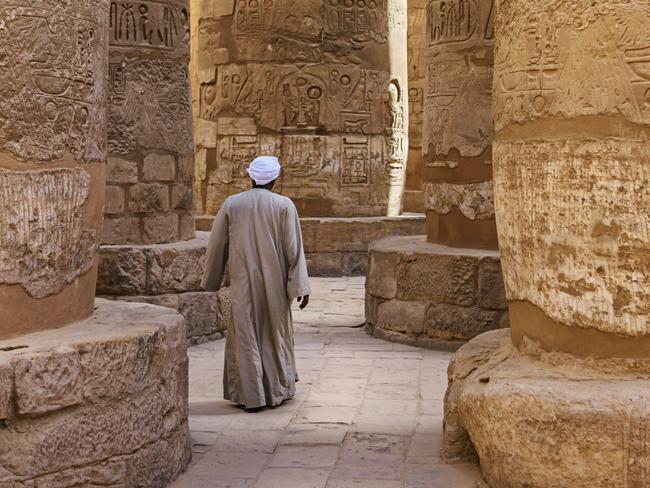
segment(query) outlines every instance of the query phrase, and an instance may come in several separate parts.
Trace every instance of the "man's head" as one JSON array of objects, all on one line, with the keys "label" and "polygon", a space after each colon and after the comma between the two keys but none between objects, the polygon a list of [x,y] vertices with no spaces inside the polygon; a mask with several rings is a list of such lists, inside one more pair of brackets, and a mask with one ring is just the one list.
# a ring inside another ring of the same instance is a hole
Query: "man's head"
[{"label": "man's head", "polygon": [[255,188],[272,189],[275,182],[280,175],[281,167],[277,158],[272,156],[259,156],[250,165],[247,171],[252,181]]}]

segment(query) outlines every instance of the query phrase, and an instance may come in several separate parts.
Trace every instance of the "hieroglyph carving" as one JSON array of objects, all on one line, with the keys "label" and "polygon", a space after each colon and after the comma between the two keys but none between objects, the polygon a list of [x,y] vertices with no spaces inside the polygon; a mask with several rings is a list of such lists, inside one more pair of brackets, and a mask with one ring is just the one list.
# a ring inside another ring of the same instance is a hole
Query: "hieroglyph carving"
[{"label": "hieroglyph carving", "polygon": [[189,37],[189,11],[185,8],[153,2],[112,1],[110,7],[110,43],[114,46],[137,46],[167,50],[174,50],[182,43],[187,44]]},{"label": "hieroglyph carving", "polygon": [[492,22],[493,0],[430,0],[427,9],[427,31],[428,51],[424,99],[425,113],[423,131],[423,152],[436,158],[448,155],[452,149],[457,150],[461,157],[475,157],[481,155],[492,142],[493,127],[491,109],[493,29]]},{"label": "hieroglyph carving", "polygon": [[96,74],[102,71],[105,37],[104,31],[97,25],[95,9],[107,8],[105,2],[79,2],[77,15],[67,14],[55,1],[39,2],[38,6],[32,6],[33,2],[15,1],[9,6],[0,4],[0,72],[2,80],[0,84],[0,148],[21,159],[53,160],[62,158],[69,151],[78,161],[99,161],[105,158],[105,120],[101,115],[106,107],[104,86]]},{"label": "hieroglyph carving", "polygon": [[83,216],[83,206],[90,194],[91,176],[79,168],[22,172],[0,170],[0,283],[21,285],[31,296],[38,299],[57,294],[68,284],[91,269],[97,248],[97,237],[94,230],[84,229]]},{"label": "hieroglyph carving", "polygon": [[[585,40],[578,45],[568,46],[566,41],[573,33],[562,13],[558,11],[554,1],[539,2],[525,12],[525,21],[511,27],[514,31],[499,43],[511,43],[506,55],[499,58],[499,76],[495,83],[495,126],[499,129],[511,124],[550,116],[573,117],[583,115],[622,115],[634,123],[650,123],[650,5],[646,2],[612,2],[593,4],[580,0],[572,13],[571,26],[579,26],[578,34]],[[589,76],[580,76],[585,71]]]}]

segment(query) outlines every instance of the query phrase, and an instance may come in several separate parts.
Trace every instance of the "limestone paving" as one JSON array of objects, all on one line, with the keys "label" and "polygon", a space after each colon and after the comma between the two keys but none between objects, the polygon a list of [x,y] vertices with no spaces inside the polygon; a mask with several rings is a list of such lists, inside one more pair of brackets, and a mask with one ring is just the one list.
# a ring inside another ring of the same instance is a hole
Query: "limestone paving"
[{"label": "limestone paving", "polygon": [[223,340],[190,348],[190,426],[194,450],[193,465],[172,487],[178,488],[474,488],[481,480],[478,466],[472,463],[444,464],[441,460],[443,399],[447,385],[446,371],[451,355],[382,341],[365,335],[361,327],[364,322],[364,278],[312,278],[312,301],[305,311],[294,310],[296,350],[300,379],[296,397],[281,407],[250,415],[222,399]]}]

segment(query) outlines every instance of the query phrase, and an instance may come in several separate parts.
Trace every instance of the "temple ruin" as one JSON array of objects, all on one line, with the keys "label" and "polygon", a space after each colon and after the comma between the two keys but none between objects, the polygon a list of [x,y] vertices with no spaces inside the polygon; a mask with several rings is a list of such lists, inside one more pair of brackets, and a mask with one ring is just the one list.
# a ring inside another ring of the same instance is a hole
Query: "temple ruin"
[{"label": "temple ruin", "polygon": [[36,6],[27,1],[0,2],[0,72],[3,80],[0,99],[0,300],[3,316],[0,332],[0,484],[4,486],[45,486],[54,488],[84,485],[154,486],[171,482],[189,463],[191,452],[187,415],[187,359],[183,318],[176,313],[149,306],[98,301],[94,298],[105,186],[108,72],[108,1],[75,0],[64,3],[46,1]]},{"label": "temple ruin", "polygon": [[[650,4],[643,0],[65,0],[0,0],[0,375],[0,488],[140,487],[147,488],[217,486],[268,488],[450,488],[650,488],[649,402],[650,398],[650,185]],[[290,197],[299,209],[306,258],[314,283],[311,307],[294,313],[299,382],[296,396],[281,407],[251,414],[222,400],[223,339],[232,309],[229,287],[210,293],[201,288],[209,229],[225,198],[251,188],[246,166],[259,154],[278,156],[284,169],[274,191]]]}]

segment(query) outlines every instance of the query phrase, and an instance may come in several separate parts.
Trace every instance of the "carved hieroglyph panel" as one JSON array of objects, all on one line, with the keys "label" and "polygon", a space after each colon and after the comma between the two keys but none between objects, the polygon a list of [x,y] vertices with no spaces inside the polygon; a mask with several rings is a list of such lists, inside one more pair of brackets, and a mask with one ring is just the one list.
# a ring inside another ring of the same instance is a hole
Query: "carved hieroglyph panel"
[{"label": "carved hieroglyph panel", "polygon": [[411,148],[420,148],[422,144],[422,130],[424,106],[424,91],[426,71],[427,37],[427,0],[415,0],[409,1],[408,8],[408,73],[409,91],[408,95],[409,103],[409,143]]},{"label": "carved hieroglyph panel", "polygon": [[97,248],[97,237],[94,230],[84,228],[83,219],[84,205],[90,194],[91,176],[81,169],[58,169],[50,170],[19,172],[0,170],[0,283],[21,285],[33,298],[42,298],[59,293],[63,288],[92,267]]},{"label": "carved hieroglyph panel", "polygon": [[32,1],[17,0],[0,4],[0,120],[0,149],[12,153],[16,158],[48,161],[60,159],[69,152],[79,161],[100,161],[105,159],[105,122],[106,94],[105,78],[96,74],[103,73],[106,56],[106,35],[103,26],[103,12],[109,8],[107,1],[75,0],[73,8],[67,5],[71,2],[41,1],[36,7]]},{"label": "carved hieroglyph panel", "polygon": [[446,156],[453,149],[457,150],[461,157],[475,157],[481,155],[491,144],[493,131],[492,126],[491,96],[493,69],[493,0],[430,0],[427,5],[427,25],[426,40],[427,46],[426,79],[424,89],[423,153],[434,158]]},{"label": "carved hieroglyph panel", "polygon": [[503,33],[498,40],[497,48],[500,52],[495,83],[495,123],[497,129],[533,120],[552,117],[565,118],[584,116],[621,116],[633,123],[650,123],[650,3],[615,0],[595,2],[580,0],[573,1],[570,10],[561,0],[532,2],[519,0],[504,2],[503,13],[499,18],[498,30]]},{"label": "carved hieroglyph panel", "polygon": [[110,84],[110,103],[108,141],[110,154],[129,154],[140,148],[177,152],[183,154],[191,154],[193,150],[192,137],[191,106],[187,66],[181,66],[175,61],[129,57],[110,64],[109,68]]}]

